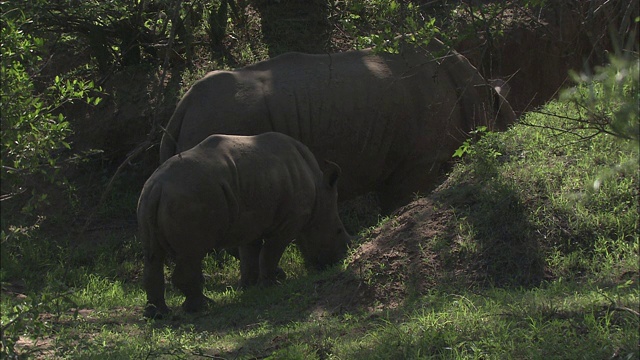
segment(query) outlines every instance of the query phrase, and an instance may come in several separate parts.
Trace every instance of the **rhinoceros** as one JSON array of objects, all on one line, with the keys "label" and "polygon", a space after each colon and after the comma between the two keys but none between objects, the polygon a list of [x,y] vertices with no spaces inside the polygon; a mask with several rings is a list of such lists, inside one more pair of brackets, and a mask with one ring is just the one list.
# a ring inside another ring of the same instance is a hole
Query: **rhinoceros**
[{"label": "rhinoceros", "polygon": [[207,136],[214,133],[250,135],[271,131],[283,132],[307,145],[318,159],[325,159],[337,163],[343,170],[340,185],[340,201],[373,191],[378,192],[383,209],[388,211],[410,200],[414,193],[431,190],[440,178],[442,165],[448,163],[455,151],[477,126],[487,126],[489,130],[502,130],[515,121],[515,114],[508,103],[479,73],[466,58],[433,39],[427,50],[405,45],[398,54],[376,53],[371,49],[319,55],[288,53],[233,71],[213,71],[195,83],[180,101],[165,130],[160,147],[160,162],[197,144]]},{"label": "rhinoceros", "polygon": [[137,212],[140,235],[144,251],[144,270],[143,281],[148,300],[144,315],[148,317],[161,316],[169,312],[164,297],[163,265],[167,255],[176,260],[172,278],[173,284],[186,296],[182,309],[190,312],[199,310],[209,301],[203,294],[202,259],[213,249],[240,248],[241,284],[268,283],[275,281],[278,262],[286,247],[294,238],[307,266],[321,268],[339,261],[345,254],[350,239],[338,215],[337,204],[337,183],[341,168],[334,164],[328,164],[323,174],[313,155],[305,145],[283,134],[271,132],[255,136],[212,135],[193,148],[170,158],[159,167],[145,183],[139,199]]}]

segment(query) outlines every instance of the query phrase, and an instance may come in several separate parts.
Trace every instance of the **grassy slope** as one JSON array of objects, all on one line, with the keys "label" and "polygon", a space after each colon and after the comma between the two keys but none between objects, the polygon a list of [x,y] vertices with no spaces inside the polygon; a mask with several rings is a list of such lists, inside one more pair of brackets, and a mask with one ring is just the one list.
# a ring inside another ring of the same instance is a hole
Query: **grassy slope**
[{"label": "grassy slope", "polygon": [[[281,264],[290,277],[284,284],[266,289],[234,290],[239,266],[229,258],[208,257],[206,290],[218,305],[204,314],[190,316],[177,310],[182,297],[170,288],[167,301],[175,310],[173,319],[147,323],[140,318],[144,297],[139,284],[141,249],[131,232],[112,236],[99,247],[67,249],[51,245],[45,234],[33,233],[35,246],[4,250],[2,279],[14,285],[2,293],[3,325],[15,311],[23,311],[22,320],[7,328],[4,335],[20,336],[17,350],[34,356],[76,358],[193,358],[217,356],[221,358],[327,359],[412,358],[638,358],[639,320],[638,257],[638,165],[619,171],[610,170],[633,156],[628,147],[603,135],[585,143],[530,126],[518,125],[504,134],[489,134],[454,169],[448,181],[430,197],[405,210],[378,227],[365,232],[364,244],[392,245],[400,240],[416,245],[425,256],[410,259],[423,262],[426,267],[384,267],[390,255],[380,251],[376,257],[364,257],[359,249],[341,266],[323,273],[306,273],[294,248],[289,250]],[[524,120],[535,125],[556,124],[559,120],[532,113]],[[405,226],[407,217],[420,218],[417,236]],[[597,192],[591,184],[600,177],[604,179]]]}]

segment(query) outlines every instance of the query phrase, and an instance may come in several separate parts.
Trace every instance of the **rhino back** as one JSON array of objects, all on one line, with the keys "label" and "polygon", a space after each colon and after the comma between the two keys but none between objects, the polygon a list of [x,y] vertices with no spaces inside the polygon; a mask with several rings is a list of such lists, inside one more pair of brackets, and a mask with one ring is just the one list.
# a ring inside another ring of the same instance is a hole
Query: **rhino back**
[{"label": "rhino back", "polygon": [[290,53],[244,68],[229,72],[213,72],[195,84],[179,105],[181,123],[176,149],[177,153],[190,148],[213,133],[251,135],[271,131],[283,132],[306,144],[319,160],[332,160],[343,169],[339,195],[344,199],[377,189],[398,167],[409,166],[418,157],[423,164],[446,161],[475,123],[482,123],[480,111],[488,108],[486,98],[473,89],[482,79],[471,65],[456,58],[434,60],[431,54],[412,52],[400,54],[377,54],[365,50],[333,54],[313,55]]},{"label": "rhino back", "polygon": [[[183,117],[176,152],[191,148],[208,135],[213,133],[252,135],[270,131],[281,132],[301,141],[311,149],[317,159],[335,161],[344,171],[340,189],[346,194],[368,191],[409,151],[412,138],[405,135],[416,125],[416,112],[424,110],[423,101],[416,101],[416,95],[411,94],[412,88],[392,74],[384,59],[365,52],[349,52],[331,55],[287,54],[253,66],[231,72],[214,72],[203,79],[192,88],[180,105],[187,107]],[[411,102],[410,106],[403,106],[407,101]]]},{"label": "rhino back", "polygon": [[[163,191],[158,223],[167,239],[179,239],[190,242],[188,251],[199,253],[213,249],[242,245],[253,240],[278,234],[298,231],[308,219],[313,209],[317,179],[321,176],[317,165],[313,168],[297,147],[281,134],[266,134],[256,137],[242,138],[219,135],[211,136],[194,148],[168,159],[149,180],[162,184]],[[171,244],[173,248],[185,248],[179,244]]]}]

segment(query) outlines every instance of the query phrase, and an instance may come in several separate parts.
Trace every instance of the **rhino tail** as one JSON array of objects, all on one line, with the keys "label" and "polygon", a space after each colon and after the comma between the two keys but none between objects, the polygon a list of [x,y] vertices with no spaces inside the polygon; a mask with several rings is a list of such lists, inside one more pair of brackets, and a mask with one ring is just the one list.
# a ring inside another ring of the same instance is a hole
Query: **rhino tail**
[{"label": "rhino tail", "polygon": [[140,238],[143,248],[145,260],[150,260],[156,258],[160,258],[164,259],[166,255],[165,244],[167,242],[162,240],[162,236],[159,230],[158,213],[163,187],[156,183],[149,188],[145,186],[139,202],[137,211],[139,231]]},{"label": "rhino tail", "polygon": [[163,133],[160,144],[159,163],[161,164],[177,153],[177,144],[185,115],[188,107],[186,103],[187,97],[185,96],[178,104],[176,110],[175,110],[165,128],[160,127],[162,132]]}]

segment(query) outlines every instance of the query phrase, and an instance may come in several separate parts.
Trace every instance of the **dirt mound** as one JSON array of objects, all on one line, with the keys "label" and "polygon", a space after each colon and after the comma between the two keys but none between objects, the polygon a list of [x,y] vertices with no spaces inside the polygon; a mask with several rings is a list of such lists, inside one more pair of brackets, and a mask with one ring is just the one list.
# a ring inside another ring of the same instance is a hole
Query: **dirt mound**
[{"label": "dirt mound", "polygon": [[454,291],[491,286],[508,287],[525,287],[538,286],[547,276],[540,246],[540,240],[528,218],[525,204],[508,180],[502,181],[496,176],[483,177],[457,173],[427,197],[419,199],[397,210],[388,220],[365,235],[362,243],[351,256],[346,271],[338,275],[334,280],[321,285],[323,297],[328,303],[328,307],[352,309],[367,309],[371,311],[397,308],[417,297],[433,291]]},{"label": "dirt mound", "polygon": [[369,289],[375,300],[374,307],[383,307],[394,308],[410,295],[423,293],[434,286],[442,275],[442,259],[428,244],[433,240],[446,235],[446,223],[451,214],[445,210],[436,210],[435,204],[429,198],[422,198],[400,209],[382,226],[374,230],[371,236],[371,240],[362,245],[353,256],[348,268],[360,274],[365,282],[371,285]]}]

